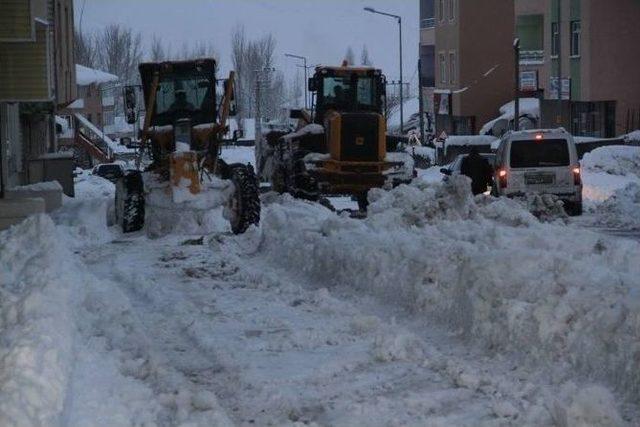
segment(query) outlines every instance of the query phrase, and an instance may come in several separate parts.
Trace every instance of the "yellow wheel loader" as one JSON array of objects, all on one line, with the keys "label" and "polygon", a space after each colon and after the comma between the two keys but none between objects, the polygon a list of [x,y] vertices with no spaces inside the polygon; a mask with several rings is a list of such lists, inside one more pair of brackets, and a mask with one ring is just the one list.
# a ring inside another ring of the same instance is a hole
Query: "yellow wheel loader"
[{"label": "yellow wheel loader", "polygon": [[287,134],[268,134],[257,155],[259,175],[269,180],[274,191],[290,193],[296,197],[317,201],[326,195],[348,195],[357,200],[361,211],[366,209],[368,191],[372,188],[409,183],[415,176],[412,157],[406,153],[387,152],[386,120],[383,114],[386,102],[386,80],[380,69],[366,67],[351,67],[344,64],[339,67],[320,66],[316,68],[314,75],[309,81],[309,89],[314,95],[315,102],[312,111],[292,110],[291,117],[298,120],[298,127],[295,132]]},{"label": "yellow wheel loader", "polygon": [[[243,233],[251,224],[258,224],[260,215],[258,183],[252,165],[228,164],[219,157],[222,138],[228,131],[227,120],[233,109],[234,71],[224,82],[223,93],[217,97],[216,62],[212,58],[178,62],[144,63],[139,66],[146,111],[141,136],[142,145],[140,156],[144,150],[150,154],[151,164],[143,170],[128,170],[116,185],[115,219],[125,232],[137,231],[152,222],[158,234],[195,212],[196,223],[216,208],[221,207],[235,234]],[[135,122],[134,105],[135,97],[127,93],[125,99],[128,121]],[[169,213],[164,225],[158,225],[158,212]]]}]

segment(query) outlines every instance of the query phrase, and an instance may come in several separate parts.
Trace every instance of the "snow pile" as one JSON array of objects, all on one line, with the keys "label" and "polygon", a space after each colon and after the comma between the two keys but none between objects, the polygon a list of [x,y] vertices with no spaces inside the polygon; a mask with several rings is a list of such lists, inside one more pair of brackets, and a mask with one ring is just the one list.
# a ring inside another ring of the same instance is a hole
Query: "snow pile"
[{"label": "snow pile", "polygon": [[635,130],[637,131],[632,132],[625,136],[625,140],[629,141],[630,142],[640,142],[640,130]]},{"label": "snow pile", "polygon": [[233,182],[227,180],[223,180],[213,177],[202,183],[200,193],[193,195],[186,186],[172,187],[168,182],[160,180],[154,173],[148,172],[145,176],[145,229],[148,236],[155,238],[172,233],[197,234],[205,234],[229,230],[229,223],[224,218],[224,208],[234,190]]},{"label": "snow pile", "polygon": [[637,400],[640,395],[640,332],[636,326],[640,320],[640,265],[634,260],[640,245],[629,241],[604,240],[601,235],[573,230],[563,226],[542,223],[513,200],[471,196],[467,179],[459,176],[446,184],[417,183],[387,192],[376,190],[370,193],[370,215],[365,221],[335,216],[324,208],[282,197],[264,208],[261,251],[275,262],[293,269],[300,269],[327,286],[352,286],[359,292],[378,296],[386,301],[446,325],[465,339],[473,340],[492,352],[516,352],[531,363],[555,363],[559,382],[576,373],[615,388],[631,399]]},{"label": "snow pile", "polygon": [[631,174],[640,174],[640,147],[630,146],[609,146],[607,147],[600,147],[585,155],[582,161],[583,169],[592,172],[598,173],[602,172],[607,174],[625,176]]},{"label": "snow pile", "polygon": [[632,146],[609,146],[598,148],[586,154],[581,163],[583,170],[583,197],[590,208],[604,201],[613,195],[615,191],[623,188],[632,183],[640,183],[640,147]]},{"label": "snow pile", "polygon": [[64,263],[59,259],[60,245],[56,240],[54,224],[46,216],[36,216],[28,219],[21,224],[0,235],[0,340],[3,344],[0,348],[0,425],[56,425],[64,404],[64,392],[67,387],[72,368],[72,349],[74,337],[72,309],[73,299],[78,290],[79,283],[69,281]]},{"label": "snow pile", "polygon": [[640,184],[636,183],[632,183],[622,189],[616,190],[611,197],[606,200],[595,209],[598,224],[610,227],[640,230]]}]

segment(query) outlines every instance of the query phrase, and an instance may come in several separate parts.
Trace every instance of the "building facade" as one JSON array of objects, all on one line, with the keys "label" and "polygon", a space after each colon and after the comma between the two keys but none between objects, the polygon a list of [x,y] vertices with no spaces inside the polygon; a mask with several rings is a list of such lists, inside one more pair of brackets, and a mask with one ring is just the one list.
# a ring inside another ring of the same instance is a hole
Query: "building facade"
[{"label": "building facade", "polygon": [[640,81],[637,77],[640,66],[640,27],[636,24],[640,18],[640,2],[633,0],[617,0],[613,2],[605,2],[598,0],[515,0],[517,31],[522,43],[521,69],[524,74],[523,79],[529,82],[536,80],[537,90],[536,94],[541,100],[541,125],[545,127],[563,126],[576,136],[612,137],[627,133],[640,127]]},{"label": "building facade", "polygon": [[47,154],[57,150],[55,126],[55,113],[73,101],[76,95],[75,72],[73,53],[73,0],[0,0],[0,98],[0,176],[3,189],[34,183],[45,178],[37,166]]},{"label": "building facade", "polygon": [[514,5],[512,0],[438,0],[430,1],[422,0],[421,5],[421,27],[420,50],[423,92],[428,110],[435,118],[435,130],[438,135],[443,131],[449,134],[473,134],[486,122],[495,117],[499,107],[513,98],[515,67],[513,47],[514,31]]}]

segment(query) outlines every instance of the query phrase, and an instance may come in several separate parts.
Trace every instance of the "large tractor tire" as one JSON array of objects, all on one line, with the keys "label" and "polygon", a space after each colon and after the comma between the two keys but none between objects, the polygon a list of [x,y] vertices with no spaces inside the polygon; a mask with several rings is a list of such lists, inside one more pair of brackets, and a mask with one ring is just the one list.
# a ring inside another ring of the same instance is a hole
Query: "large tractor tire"
[{"label": "large tractor tire", "polygon": [[252,166],[246,165],[235,164],[231,165],[230,178],[236,188],[229,202],[229,209],[231,212],[230,222],[232,230],[234,234],[242,234],[252,225],[258,225],[260,220],[260,213],[259,182]]},{"label": "large tractor tire", "polygon": [[124,233],[128,233],[138,231],[142,229],[144,225],[145,215],[145,210],[144,187],[142,175],[139,171],[129,171],[116,182],[115,205],[115,210],[116,222],[121,228]]}]

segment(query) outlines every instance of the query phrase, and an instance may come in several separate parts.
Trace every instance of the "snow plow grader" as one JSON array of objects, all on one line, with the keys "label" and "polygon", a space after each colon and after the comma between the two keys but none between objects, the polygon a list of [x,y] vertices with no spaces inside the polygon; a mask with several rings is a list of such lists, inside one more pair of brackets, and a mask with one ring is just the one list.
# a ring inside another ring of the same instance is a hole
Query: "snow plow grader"
[{"label": "snow plow grader", "polygon": [[[115,216],[124,233],[137,231],[147,225],[149,234],[161,235],[170,232],[172,228],[183,222],[184,228],[209,221],[213,211],[220,207],[235,234],[243,233],[251,224],[258,224],[260,217],[260,205],[257,179],[251,165],[228,164],[219,157],[223,136],[228,132],[227,119],[233,112],[234,72],[225,81],[222,96],[216,97],[216,62],[212,58],[199,60],[140,64],[139,68],[146,109],[141,136],[142,145],[139,161],[145,151],[152,162],[143,170],[130,170],[116,183]],[[131,97],[126,97],[127,110],[131,111]]]},{"label": "snow plow grader", "polygon": [[313,77],[309,79],[309,91],[315,94],[315,107],[310,111],[292,109],[291,118],[298,119],[298,126],[295,132],[287,134],[267,134],[256,155],[259,175],[270,182],[273,190],[282,193],[289,193],[296,197],[308,200],[326,202],[325,196],[349,196],[358,201],[360,211],[367,210],[367,192],[373,188],[395,186],[410,182],[415,176],[412,157],[407,153],[387,153],[386,119],[383,114],[386,101],[386,79],[379,69],[367,67],[351,67],[344,64],[340,67],[317,67]]}]

